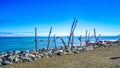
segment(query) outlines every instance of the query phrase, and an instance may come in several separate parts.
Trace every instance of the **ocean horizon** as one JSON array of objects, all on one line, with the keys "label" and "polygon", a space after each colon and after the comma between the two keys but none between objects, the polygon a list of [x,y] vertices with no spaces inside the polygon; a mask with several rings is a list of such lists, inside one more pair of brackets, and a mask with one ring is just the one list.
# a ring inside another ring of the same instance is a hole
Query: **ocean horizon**
[{"label": "ocean horizon", "polygon": [[[25,36],[23,37],[0,37],[0,54],[2,52],[11,51],[20,50],[18,51],[27,50],[31,50],[29,51],[34,50],[35,50],[35,41],[33,40],[35,40],[34,36],[30,36],[30,37]],[[99,40],[116,40],[120,39],[120,36],[101,36]],[[38,42],[38,49],[46,48],[47,46],[47,42]],[[56,39],[56,43],[57,47],[59,47],[63,45],[62,41],[60,39]],[[80,36],[75,36],[74,39],[74,44],[79,45],[80,45],[80,43],[78,37]],[[50,43],[50,48],[54,48],[54,40],[53,42],[54,37],[53,36],[49,39],[51,40]],[[46,36],[40,36],[39,35],[38,40],[46,40],[49,38]],[[67,45],[68,38],[66,36],[62,36],[62,37],[66,43]],[[95,40],[95,38],[94,37],[90,37],[90,39],[93,43]],[[83,36],[82,43],[83,45],[85,41],[85,39],[84,41],[85,36]]]}]

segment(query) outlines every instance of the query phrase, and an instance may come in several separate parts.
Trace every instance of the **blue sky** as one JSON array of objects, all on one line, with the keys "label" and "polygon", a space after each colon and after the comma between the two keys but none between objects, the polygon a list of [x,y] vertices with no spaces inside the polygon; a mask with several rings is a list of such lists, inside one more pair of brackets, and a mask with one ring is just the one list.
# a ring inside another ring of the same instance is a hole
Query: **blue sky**
[{"label": "blue sky", "polygon": [[97,34],[106,35],[116,35],[120,34],[120,1],[118,0],[0,0],[0,36],[34,36],[34,27],[37,27],[38,29],[38,35],[43,36],[47,36],[49,31],[50,27],[53,27],[53,30],[52,35],[56,34],[57,35],[69,35],[71,24],[72,26],[73,19],[75,16],[78,20],[78,23],[75,31],[75,35],[85,35],[85,30],[87,29],[92,35],[93,33],[93,29],[96,28]]}]

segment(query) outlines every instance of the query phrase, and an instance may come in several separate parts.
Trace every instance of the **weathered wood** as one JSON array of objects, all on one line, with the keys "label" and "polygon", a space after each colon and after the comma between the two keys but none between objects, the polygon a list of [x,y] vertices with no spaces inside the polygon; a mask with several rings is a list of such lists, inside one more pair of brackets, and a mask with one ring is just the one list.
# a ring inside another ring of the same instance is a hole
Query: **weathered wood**
[{"label": "weathered wood", "polygon": [[47,50],[49,49],[50,40],[50,36],[52,31],[52,27],[51,26],[50,31],[48,37],[48,39]]},{"label": "weathered wood", "polygon": [[74,39],[74,31],[76,27],[78,20],[76,20],[76,21],[71,34],[71,49],[73,47]]},{"label": "weathered wood", "polygon": [[62,37],[58,36],[57,38],[61,38],[60,39],[64,45],[64,46],[66,50],[67,46],[65,42]]},{"label": "weathered wood", "polygon": [[90,42],[90,32],[88,35],[87,43]]},{"label": "weathered wood", "polygon": [[54,34],[54,43],[55,49],[57,49],[56,42],[56,36]]},{"label": "weathered wood", "polygon": [[74,21],[73,21],[70,33],[70,37],[69,35],[68,39],[69,37],[68,42],[68,46],[69,46],[71,39],[71,35],[74,25],[74,24],[76,20],[76,18],[74,18]]},{"label": "weathered wood", "polygon": [[96,40],[96,31],[94,27],[94,37]]},{"label": "weathered wood", "polygon": [[35,46],[36,52],[37,54],[38,47],[38,43],[37,32],[37,28],[35,26]]},{"label": "weathered wood", "polygon": [[88,35],[87,37],[88,31],[86,29],[85,38],[85,43],[87,46],[87,41]]},{"label": "weathered wood", "polygon": [[82,38],[81,34],[79,38],[80,44],[81,47],[82,45]]},{"label": "weathered wood", "polygon": [[96,41],[94,42],[98,42],[100,37],[101,37],[101,35],[100,33],[98,37],[96,37]]},{"label": "weathered wood", "polygon": [[71,42],[71,51],[73,51],[73,47],[74,37],[74,33],[72,33]]},{"label": "weathered wood", "polygon": [[70,43],[71,42],[71,38],[73,34],[77,24],[78,20],[77,21],[75,17],[71,28],[70,35],[68,41],[68,47]]}]

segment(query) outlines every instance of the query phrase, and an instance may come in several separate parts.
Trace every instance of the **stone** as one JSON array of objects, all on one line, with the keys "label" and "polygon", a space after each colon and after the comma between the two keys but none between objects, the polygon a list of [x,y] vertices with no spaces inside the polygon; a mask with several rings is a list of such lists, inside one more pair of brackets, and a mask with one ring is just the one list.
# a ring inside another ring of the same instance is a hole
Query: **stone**
[{"label": "stone", "polygon": [[2,62],[2,58],[0,58],[0,62]]},{"label": "stone", "polygon": [[57,53],[57,55],[62,56],[63,54],[63,50],[58,50]]},{"label": "stone", "polygon": [[20,52],[21,51],[15,50],[13,53],[13,54],[18,55]]},{"label": "stone", "polygon": [[14,56],[9,56],[7,59],[8,61],[13,62],[13,59],[16,57]]},{"label": "stone", "polygon": [[19,63],[19,60],[16,56],[13,60],[14,63]]},{"label": "stone", "polygon": [[2,66],[2,63],[0,61],[0,66]]},{"label": "stone", "polygon": [[2,65],[5,65],[12,64],[10,61],[2,61]]}]

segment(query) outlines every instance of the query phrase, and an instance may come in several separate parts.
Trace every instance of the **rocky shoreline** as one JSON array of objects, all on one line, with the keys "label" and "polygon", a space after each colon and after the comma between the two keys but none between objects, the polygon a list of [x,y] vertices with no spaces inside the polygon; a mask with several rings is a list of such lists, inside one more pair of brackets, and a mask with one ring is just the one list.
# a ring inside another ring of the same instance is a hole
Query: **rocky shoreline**
[{"label": "rocky shoreline", "polygon": [[103,48],[107,47],[111,47],[118,46],[120,45],[120,38],[119,40],[113,41],[99,41],[95,43],[90,43],[90,42],[87,44],[83,46],[78,46],[68,47],[67,45],[66,49],[64,46],[62,46],[59,48],[47,49],[45,48],[41,50],[39,50],[38,49],[37,54],[35,50],[30,52],[31,51],[25,50],[27,51],[12,51],[4,52],[0,54],[0,66],[7,65],[15,63],[30,62],[37,60],[39,58],[46,58],[56,56],[60,56],[69,54],[74,53],[79,53],[84,52],[95,49],[96,48],[103,47]]}]

